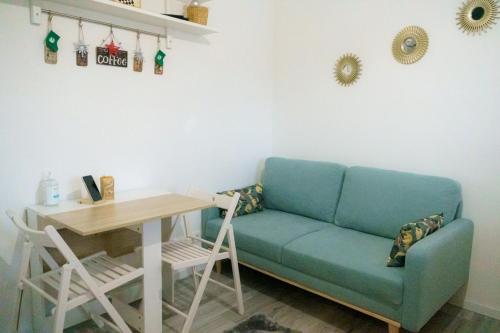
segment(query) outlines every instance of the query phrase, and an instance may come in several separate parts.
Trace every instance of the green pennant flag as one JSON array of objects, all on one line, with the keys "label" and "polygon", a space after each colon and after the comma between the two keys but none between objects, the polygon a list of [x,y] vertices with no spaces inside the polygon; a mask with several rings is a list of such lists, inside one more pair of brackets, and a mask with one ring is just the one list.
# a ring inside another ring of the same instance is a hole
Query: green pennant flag
[{"label": "green pennant flag", "polygon": [[164,64],[164,59],[166,55],[163,51],[159,50],[158,51],[155,57],[155,63],[160,66],[163,66]]},{"label": "green pennant flag", "polygon": [[60,38],[60,36],[55,33],[55,32],[51,30],[47,35],[45,39],[45,44],[49,50],[53,52],[57,52],[58,50],[58,46],[57,44]]}]

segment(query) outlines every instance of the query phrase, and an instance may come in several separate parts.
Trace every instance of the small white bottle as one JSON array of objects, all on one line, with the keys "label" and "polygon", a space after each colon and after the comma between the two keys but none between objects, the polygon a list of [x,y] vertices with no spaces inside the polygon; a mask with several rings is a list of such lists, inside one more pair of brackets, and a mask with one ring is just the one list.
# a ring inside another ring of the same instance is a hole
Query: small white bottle
[{"label": "small white bottle", "polygon": [[59,204],[60,198],[59,189],[59,185],[57,181],[55,179],[51,178],[51,173],[49,172],[45,179],[43,181],[44,204],[46,206],[56,206]]}]

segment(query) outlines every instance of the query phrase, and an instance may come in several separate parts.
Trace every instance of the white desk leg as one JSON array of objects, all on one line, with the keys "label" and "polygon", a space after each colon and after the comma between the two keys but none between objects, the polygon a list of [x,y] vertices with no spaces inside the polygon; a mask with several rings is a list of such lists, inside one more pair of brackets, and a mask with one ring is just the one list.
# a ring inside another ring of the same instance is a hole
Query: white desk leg
[{"label": "white desk leg", "polygon": [[[31,297],[32,309],[33,317],[32,318],[33,332],[44,332],[45,320],[45,302],[43,298],[38,293],[34,292],[30,292]],[[43,267],[40,258],[35,251],[32,251],[30,262],[30,267],[31,275],[35,276],[39,275],[43,273]],[[28,226],[31,228],[38,230],[38,215],[34,212],[28,208],[27,212]],[[29,290],[28,288],[25,289]]]},{"label": "white desk leg", "polygon": [[[170,269],[168,265],[163,265],[163,299],[169,303],[174,305],[174,298],[175,276],[175,270]],[[163,236],[162,242],[170,241],[175,228],[177,219],[170,218],[162,220]]]},{"label": "white desk leg", "polygon": [[161,219],[154,219],[144,224],[142,236],[143,247],[144,285],[144,297],[143,301],[144,311],[144,333],[157,333],[162,332],[162,271],[161,248]]}]

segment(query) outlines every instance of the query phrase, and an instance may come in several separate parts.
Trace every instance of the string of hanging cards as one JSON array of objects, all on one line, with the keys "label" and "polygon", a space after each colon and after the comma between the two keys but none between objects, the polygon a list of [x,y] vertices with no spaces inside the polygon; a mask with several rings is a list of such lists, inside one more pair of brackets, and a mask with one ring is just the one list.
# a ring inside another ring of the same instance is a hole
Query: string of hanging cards
[{"label": "string of hanging cards", "polygon": [[83,21],[109,26],[110,30],[106,38],[104,38],[99,46],[96,46],[96,64],[124,68],[128,68],[128,52],[122,48],[122,43],[115,37],[114,28],[136,32],[136,43],[133,58],[133,71],[142,73],[143,69],[144,57],[141,45],[141,35],[145,34],[150,35],[154,35],[157,39],[157,47],[154,56],[154,74],[159,75],[163,75],[164,71],[164,62],[166,54],[161,47],[161,39],[167,36],[163,34],[154,34],[150,32],[128,28],[129,27],[118,26],[95,20],[86,19],[70,15],[46,11],[48,15],[47,34],[44,41],[44,56],[46,64],[57,64],[59,47],[58,45],[62,38],[54,30],[52,22],[54,15],[61,16],[77,20],[78,24],[78,38],[74,45],[74,49],[76,56],[76,66],[88,67],[89,45],[85,39]]}]

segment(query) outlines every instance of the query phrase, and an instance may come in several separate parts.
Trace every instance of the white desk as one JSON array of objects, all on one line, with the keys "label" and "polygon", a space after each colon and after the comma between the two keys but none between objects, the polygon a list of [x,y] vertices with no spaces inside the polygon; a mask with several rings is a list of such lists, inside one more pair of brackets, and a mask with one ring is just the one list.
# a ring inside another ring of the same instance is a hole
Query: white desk
[{"label": "white desk", "polygon": [[[32,206],[28,208],[28,219],[30,227],[38,228],[38,217],[41,216],[58,227],[67,228],[82,236],[86,236],[139,224],[142,224],[142,246],[144,273],[144,297],[143,332],[148,333],[155,333],[162,332],[162,291],[161,230],[161,220],[168,217],[212,207],[213,203],[174,194],[167,194],[163,191],[148,191],[136,191],[119,194],[114,202],[98,206],[81,205],[76,202],[63,202],[57,207]],[[43,332],[45,317],[43,303],[39,297],[33,297],[34,328],[36,332]],[[42,273],[42,266],[37,258],[33,258],[32,271],[34,275]]]}]

